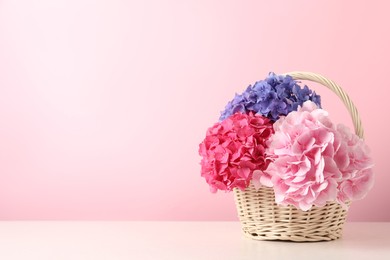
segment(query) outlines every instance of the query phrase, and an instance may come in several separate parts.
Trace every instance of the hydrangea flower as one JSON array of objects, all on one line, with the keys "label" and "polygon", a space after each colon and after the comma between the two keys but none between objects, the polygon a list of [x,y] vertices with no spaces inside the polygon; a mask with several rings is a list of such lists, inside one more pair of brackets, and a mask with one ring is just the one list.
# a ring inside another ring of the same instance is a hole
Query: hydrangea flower
[{"label": "hydrangea flower", "polygon": [[302,88],[298,84],[291,76],[283,76],[270,73],[266,79],[256,82],[252,87],[251,85],[241,94],[236,94],[234,98],[226,105],[225,110],[221,112],[220,121],[225,119],[237,112],[245,113],[249,111],[262,115],[275,121],[282,115],[286,115],[292,111],[296,111],[304,102],[310,100],[320,107],[321,107],[321,101],[320,96],[306,86]]},{"label": "hydrangea flower", "polygon": [[342,175],[341,181],[339,182],[338,187],[339,192],[337,198],[338,202],[343,205],[348,201],[358,200],[364,198],[367,193],[372,187],[374,183],[373,173],[372,169],[373,165],[373,161],[369,154],[370,152],[368,147],[364,141],[350,131],[350,129],[342,125],[338,125],[337,129],[340,134],[343,141],[338,151],[336,158],[338,158],[337,165]]},{"label": "hydrangea flower", "polygon": [[327,112],[321,109],[312,101],[306,101],[301,108],[279,119],[274,125],[275,134],[267,142],[267,153],[274,156],[274,161],[270,164],[262,178],[269,178],[262,183],[265,185],[274,186],[275,200],[278,204],[285,205],[291,204],[304,211],[309,210],[313,205],[321,207],[329,201],[338,201],[342,204],[348,201],[363,198],[372,187],[373,177],[371,169],[373,165],[366,146],[362,140],[342,125],[337,126],[331,122]]},{"label": "hydrangea flower", "polygon": [[253,177],[253,172],[256,171],[256,177],[260,179],[262,171],[266,169],[270,161],[265,152],[266,147],[265,143],[273,133],[272,124],[269,119],[259,115],[255,115],[251,112],[247,114],[236,113],[222,122],[218,122],[207,131],[206,137],[199,147],[199,153],[202,157],[201,165],[202,167],[201,174],[206,180],[210,187],[211,192],[215,192],[219,189],[220,190],[230,191],[236,188],[243,190],[248,187]]}]

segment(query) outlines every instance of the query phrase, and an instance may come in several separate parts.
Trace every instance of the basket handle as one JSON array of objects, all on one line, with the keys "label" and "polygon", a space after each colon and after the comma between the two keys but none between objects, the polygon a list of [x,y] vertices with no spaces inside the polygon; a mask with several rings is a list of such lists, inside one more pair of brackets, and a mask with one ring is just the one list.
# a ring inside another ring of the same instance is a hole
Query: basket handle
[{"label": "basket handle", "polygon": [[357,109],[348,95],[342,88],[333,81],[324,77],[324,76],[315,73],[307,72],[295,71],[293,72],[285,73],[281,75],[290,75],[293,79],[298,80],[307,80],[319,83],[333,91],[342,101],[348,110],[353,122],[355,132],[360,138],[364,139],[364,128],[363,130],[361,119],[357,110]]}]

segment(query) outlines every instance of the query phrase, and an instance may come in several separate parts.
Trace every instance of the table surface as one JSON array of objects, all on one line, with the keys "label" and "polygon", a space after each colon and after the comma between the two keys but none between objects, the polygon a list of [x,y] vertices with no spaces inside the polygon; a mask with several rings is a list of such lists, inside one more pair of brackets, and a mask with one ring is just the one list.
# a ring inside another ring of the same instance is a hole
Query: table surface
[{"label": "table surface", "polygon": [[217,260],[232,259],[352,259],[390,259],[390,222],[349,222],[345,225],[343,238],[335,241],[325,242],[303,243],[268,241],[255,241],[242,236],[239,222],[155,222],[89,221],[1,221],[0,226],[0,259],[8,260],[17,259],[48,259],[52,260],[69,259],[108,259],[112,260],[121,259],[213,259]]}]

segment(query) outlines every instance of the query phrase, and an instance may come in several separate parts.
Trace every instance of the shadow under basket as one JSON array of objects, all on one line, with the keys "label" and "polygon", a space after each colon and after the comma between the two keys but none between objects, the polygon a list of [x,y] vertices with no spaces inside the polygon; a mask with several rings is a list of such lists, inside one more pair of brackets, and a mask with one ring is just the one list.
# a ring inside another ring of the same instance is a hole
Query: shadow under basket
[{"label": "shadow under basket", "polygon": [[275,202],[275,198],[273,188],[262,187],[257,191],[252,184],[244,191],[234,188],[234,196],[238,214],[241,224],[243,233],[248,237],[257,240],[277,240],[303,242],[326,241],[338,239],[342,236],[343,226],[346,220],[347,212],[341,205],[335,202],[328,203],[322,207],[313,207],[307,211],[303,211],[298,209],[293,206],[278,206]]}]

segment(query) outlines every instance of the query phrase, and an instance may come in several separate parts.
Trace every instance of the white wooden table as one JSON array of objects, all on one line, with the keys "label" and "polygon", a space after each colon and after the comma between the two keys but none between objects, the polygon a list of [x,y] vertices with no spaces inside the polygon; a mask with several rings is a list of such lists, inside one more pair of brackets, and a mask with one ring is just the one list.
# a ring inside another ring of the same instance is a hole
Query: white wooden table
[{"label": "white wooden table", "polygon": [[364,259],[390,259],[390,223],[346,223],[343,239],[329,242],[303,243],[264,241],[254,241],[241,235],[239,222],[114,222],[86,221],[82,222],[60,221],[1,221],[0,226],[0,260],[6,260],[21,259],[25,260],[36,259],[42,260],[47,259],[53,260],[68,259],[108,259],[112,260],[121,259],[184,259],[213,259],[217,260],[234,259],[317,259],[345,259],[349,260]]}]

